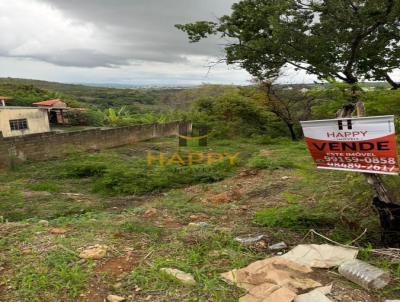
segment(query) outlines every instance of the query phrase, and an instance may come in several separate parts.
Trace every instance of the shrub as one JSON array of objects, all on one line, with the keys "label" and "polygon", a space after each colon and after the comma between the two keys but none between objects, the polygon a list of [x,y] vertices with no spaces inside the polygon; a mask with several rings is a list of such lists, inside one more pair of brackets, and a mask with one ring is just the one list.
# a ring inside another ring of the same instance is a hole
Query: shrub
[{"label": "shrub", "polygon": [[314,208],[310,208],[298,205],[291,205],[286,207],[274,208],[267,208],[256,213],[254,222],[261,225],[271,227],[296,228],[300,228],[326,227],[333,226],[339,219],[337,212],[331,209],[327,206],[325,207],[321,206]]},{"label": "shrub", "polygon": [[86,162],[82,163],[71,163],[65,166],[65,172],[68,177],[75,177],[79,178],[96,176],[100,176],[104,174],[107,168],[107,166],[103,163],[89,162]]},{"label": "shrub", "polygon": [[193,166],[166,166],[162,167],[158,166],[149,167],[144,163],[139,166],[127,166],[123,164],[105,170],[104,174],[99,175],[94,186],[94,191],[101,192],[112,195],[119,194],[143,194],[149,192],[160,192],[167,189],[178,188],[187,185],[198,183],[210,183],[224,179],[232,173],[235,168],[226,161],[210,166],[200,164]]},{"label": "shrub", "polygon": [[29,184],[27,186],[30,190],[35,191],[40,191],[55,192],[59,192],[60,190],[60,188],[58,184],[51,181],[46,181],[44,182],[40,182]]}]

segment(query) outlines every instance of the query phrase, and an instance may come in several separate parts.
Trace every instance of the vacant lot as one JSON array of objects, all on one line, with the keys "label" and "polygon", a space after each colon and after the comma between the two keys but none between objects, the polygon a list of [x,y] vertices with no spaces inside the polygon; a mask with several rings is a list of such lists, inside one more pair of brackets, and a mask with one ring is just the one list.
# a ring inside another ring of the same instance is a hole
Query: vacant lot
[{"label": "vacant lot", "polygon": [[[246,234],[265,234],[270,245],[283,240],[291,247],[303,242],[324,242],[318,238],[304,237],[311,228],[340,243],[349,243],[366,229],[367,233],[354,244],[362,247],[360,258],[389,270],[394,278],[391,285],[381,291],[368,293],[337,275],[335,271],[317,270],[314,274],[324,285],[334,281],[334,298],[338,301],[381,301],[382,297],[395,298],[400,294],[400,262],[389,258],[372,256],[370,246],[379,247],[379,230],[377,217],[369,203],[372,194],[361,175],[315,170],[303,143],[264,141],[258,139],[215,141],[202,148],[193,146],[178,149],[176,139],[163,139],[90,154],[80,154],[72,148],[68,158],[44,162],[28,163],[0,173],[0,301],[102,301],[110,294],[122,295],[129,301],[237,301],[244,291],[221,280],[219,274],[234,268],[242,267],[253,261],[272,255],[266,247],[244,247],[234,240],[236,236]],[[164,267],[177,268],[194,275],[196,285],[186,287],[159,270]],[[99,260],[81,260],[78,254],[87,247],[97,244],[108,246],[107,255]],[[197,152],[203,152],[202,162]]]}]

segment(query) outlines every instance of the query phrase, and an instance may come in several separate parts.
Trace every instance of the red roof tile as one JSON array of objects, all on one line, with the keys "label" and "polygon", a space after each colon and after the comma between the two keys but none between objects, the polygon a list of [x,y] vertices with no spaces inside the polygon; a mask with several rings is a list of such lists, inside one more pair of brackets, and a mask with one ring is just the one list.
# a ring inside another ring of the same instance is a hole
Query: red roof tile
[{"label": "red roof tile", "polygon": [[34,105],[47,106],[52,106],[56,104],[61,102],[64,103],[62,100],[58,99],[52,99],[54,100],[49,100],[38,102],[33,103]]}]

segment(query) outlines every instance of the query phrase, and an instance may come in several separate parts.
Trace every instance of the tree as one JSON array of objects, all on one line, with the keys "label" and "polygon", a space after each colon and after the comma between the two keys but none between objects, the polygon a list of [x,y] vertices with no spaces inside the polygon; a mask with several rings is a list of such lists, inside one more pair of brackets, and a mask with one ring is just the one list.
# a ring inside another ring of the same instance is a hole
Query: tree
[{"label": "tree", "polygon": [[117,110],[116,110],[113,108],[109,108],[104,111],[105,119],[106,123],[112,126],[117,126],[123,123],[124,116],[125,118],[126,116],[126,107],[124,106]]},{"label": "tree", "polygon": [[225,59],[228,64],[238,64],[254,76],[262,80],[277,76],[283,67],[290,65],[315,75],[324,80],[336,79],[351,84],[366,80],[385,80],[396,90],[400,85],[388,75],[400,66],[400,0],[242,0],[232,6],[232,14],[223,16],[216,22],[201,21],[193,23],[176,25],[177,28],[187,32],[190,42],[197,42],[210,35],[219,35],[229,39],[225,49],[226,55]]},{"label": "tree", "polygon": [[[219,35],[229,40],[225,47],[227,64],[238,64],[259,80],[266,80],[278,76],[284,67],[289,65],[315,75],[322,80],[331,81],[341,81],[352,85],[349,103],[336,113],[338,117],[350,117],[355,109],[360,117],[365,114],[365,106],[360,100],[360,89],[357,83],[366,80],[386,80],[395,90],[400,87],[389,75],[400,66],[400,0],[242,0],[232,6],[232,13],[219,18],[217,23],[204,21],[175,26],[187,33],[191,42],[196,42],[210,35]],[[380,201],[390,204],[394,199],[378,174],[366,174],[367,179],[377,194]]]},{"label": "tree", "polygon": [[269,111],[275,114],[288,128],[293,141],[298,140],[294,126],[301,120],[307,120],[311,115],[311,109],[313,102],[313,98],[306,96],[297,89],[288,89],[282,88],[277,90],[271,81],[261,81],[259,84],[260,89],[266,94],[266,105]]},{"label": "tree", "polygon": [[212,130],[213,134],[218,137],[227,137],[240,135],[247,136],[253,134],[268,133],[267,125],[271,114],[267,111],[263,103],[265,98],[263,94],[258,89],[244,88],[237,88],[218,96],[201,98],[195,101],[193,105],[193,111],[190,118],[195,124],[205,125]]}]

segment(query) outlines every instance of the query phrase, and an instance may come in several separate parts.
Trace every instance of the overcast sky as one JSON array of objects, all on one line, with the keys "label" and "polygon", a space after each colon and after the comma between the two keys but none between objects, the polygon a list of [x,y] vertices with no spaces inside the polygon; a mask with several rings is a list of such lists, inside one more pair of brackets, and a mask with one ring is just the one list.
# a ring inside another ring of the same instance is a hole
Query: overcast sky
[{"label": "overcast sky", "polygon": [[[221,64],[209,70],[207,66],[218,58],[223,56],[223,41],[216,38],[193,44],[188,43],[185,34],[174,28],[174,24],[202,20],[215,20],[217,16],[229,13],[231,6],[236,0],[0,0],[0,26],[1,30],[0,49],[0,76],[21,77],[63,82],[104,83],[115,83],[141,85],[190,85],[204,83],[224,83],[247,84],[250,77],[245,71]],[[313,78],[304,74],[287,70],[284,82],[310,82]]]}]

